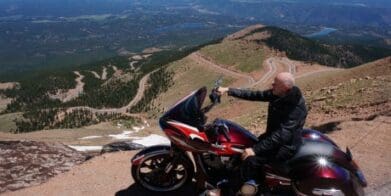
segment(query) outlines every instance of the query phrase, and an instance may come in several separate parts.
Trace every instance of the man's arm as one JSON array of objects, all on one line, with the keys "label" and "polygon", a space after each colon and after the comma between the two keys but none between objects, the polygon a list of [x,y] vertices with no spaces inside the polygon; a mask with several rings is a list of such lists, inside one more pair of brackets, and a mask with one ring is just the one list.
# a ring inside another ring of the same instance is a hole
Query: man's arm
[{"label": "man's arm", "polygon": [[245,90],[239,89],[229,88],[228,93],[229,96],[231,96],[247,100],[254,101],[271,101],[278,98],[276,97],[278,96],[273,95],[271,90],[261,91],[257,91]]}]

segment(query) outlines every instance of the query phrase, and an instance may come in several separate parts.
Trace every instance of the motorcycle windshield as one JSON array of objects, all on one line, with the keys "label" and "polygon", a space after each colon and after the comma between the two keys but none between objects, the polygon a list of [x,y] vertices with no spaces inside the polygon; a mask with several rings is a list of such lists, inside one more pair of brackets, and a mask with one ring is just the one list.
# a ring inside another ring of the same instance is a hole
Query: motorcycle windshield
[{"label": "motorcycle windshield", "polygon": [[199,127],[203,125],[205,122],[205,117],[201,109],[203,103],[207,93],[207,91],[206,87],[203,87],[193,92],[179,101],[160,118],[161,121],[173,120],[181,122],[195,127]]}]

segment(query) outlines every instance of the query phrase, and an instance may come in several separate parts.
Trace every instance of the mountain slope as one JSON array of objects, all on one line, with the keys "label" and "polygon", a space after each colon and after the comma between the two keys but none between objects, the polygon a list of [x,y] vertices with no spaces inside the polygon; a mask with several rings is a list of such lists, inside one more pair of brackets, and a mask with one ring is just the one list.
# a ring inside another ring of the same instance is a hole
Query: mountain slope
[{"label": "mountain slope", "polygon": [[[174,58],[165,58],[164,67],[171,75],[172,82],[167,89],[157,91],[157,96],[146,109],[153,124],[138,134],[162,133],[156,123],[159,116],[177,101],[192,91],[204,86],[212,87],[215,80],[222,76],[224,86],[228,86],[258,89],[268,88],[273,78],[280,71],[290,71],[296,78],[297,85],[303,90],[309,109],[306,127],[311,127],[326,133],[342,147],[349,146],[352,150],[353,156],[362,168],[369,182],[368,194],[375,194],[378,187],[389,187],[391,174],[390,167],[391,162],[389,148],[391,148],[390,127],[391,117],[391,56],[379,60],[348,69],[339,69],[319,64],[308,63],[287,58],[287,53],[284,49],[278,50],[269,46],[267,40],[274,36],[273,31],[263,31],[264,27],[251,27],[212,44],[180,54]],[[10,193],[15,195],[35,193],[50,194],[54,192],[75,195],[102,193],[112,194],[119,193],[133,193],[148,194],[136,188],[132,181],[124,182],[125,175],[117,170],[102,170],[101,166],[111,162],[124,163],[121,157],[133,155],[131,153],[121,153],[112,155],[104,155],[77,167],[69,173],[58,176],[50,182],[18,192]],[[221,103],[208,114],[209,122],[217,117],[224,118],[238,123],[256,134],[263,133],[266,123],[267,107],[266,103],[244,101],[224,96]],[[18,134],[6,134],[0,133],[1,137],[14,140],[26,139],[55,141],[61,140],[69,144],[99,145],[107,140],[99,140],[81,141],[80,138],[105,133],[109,134],[109,130],[105,126],[98,130],[96,127],[66,130],[50,130]],[[245,59],[236,58],[224,59],[220,54],[224,56],[238,55],[248,55]],[[145,74],[149,73],[157,67],[144,67]],[[129,163],[117,165],[121,168],[129,168]],[[108,183],[107,179],[122,179],[120,184],[115,180]],[[94,183],[82,183],[90,177]],[[164,81],[156,75],[157,82]],[[327,52],[318,54],[328,55],[333,54]],[[114,128],[119,134],[120,128]],[[107,186],[116,188],[107,190]],[[289,36],[285,38],[277,38],[290,40]],[[241,69],[247,66],[252,69]],[[253,33],[254,29],[261,30]],[[316,47],[323,47],[314,43]],[[108,157],[111,161],[104,161]],[[98,171],[91,175],[91,171]],[[296,48],[300,51],[301,47]]]}]

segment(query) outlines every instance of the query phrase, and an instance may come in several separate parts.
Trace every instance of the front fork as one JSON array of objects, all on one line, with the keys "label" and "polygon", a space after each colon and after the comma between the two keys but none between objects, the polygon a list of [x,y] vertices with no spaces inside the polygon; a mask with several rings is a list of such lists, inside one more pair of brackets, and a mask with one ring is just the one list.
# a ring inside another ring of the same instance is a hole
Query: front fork
[{"label": "front fork", "polygon": [[175,146],[172,145],[171,149],[170,150],[170,154],[171,160],[168,160],[168,162],[165,168],[164,167],[164,171],[166,174],[170,173],[173,168],[175,168],[180,157],[181,156],[183,155],[177,153],[183,153],[178,151],[177,151]]},{"label": "front fork", "polygon": [[195,173],[196,187],[198,191],[202,191],[206,189],[212,189],[216,187],[214,186],[208,182],[209,177],[206,172],[203,165],[201,160],[198,159],[200,159],[200,155],[198,153],[194,152],[189,153],[178,149],[175,145],[171,145],[170,153],[170,157],[172,158],[167,164],[164,169],[164,172],[167,174],[171,172],[176,166],[178,162],[179,159],[180,161],[180,156],[188,156],[190,159],[195,169]]},{"label": "front fork", "polygon": [[182,156],[186,157],[187,156],[192,161],[193,167],[195,163],[193,161],[194,159],[193,154],[185,152],[182,150],[178,148],[174,145],[171,145],[170,151],[170,155],[171,159],[166,161],[168,161],[168,162],[164,169],[164,172],[167,174],[171,172],[172,170],[172,169],[176,168],[177,164],[181,157]]}]

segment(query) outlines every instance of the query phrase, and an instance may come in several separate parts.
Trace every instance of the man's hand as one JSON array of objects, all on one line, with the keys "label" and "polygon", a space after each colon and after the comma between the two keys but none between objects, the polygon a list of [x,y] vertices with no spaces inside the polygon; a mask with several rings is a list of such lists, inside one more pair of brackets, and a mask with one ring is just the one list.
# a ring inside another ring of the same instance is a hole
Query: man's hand
[{"label": "man's hand", "polygon": [[255,153],[252,148],[246,148],[242,154],[241,158],[243,159],[241,160],[245,160],[246,159],[250,156],[255,156]]},{"label": "man's hand", "polygon": [[222,95],[226,93],[229,89],[228,87],[218,87],[217,89],[218,93],[220,93]]}]

